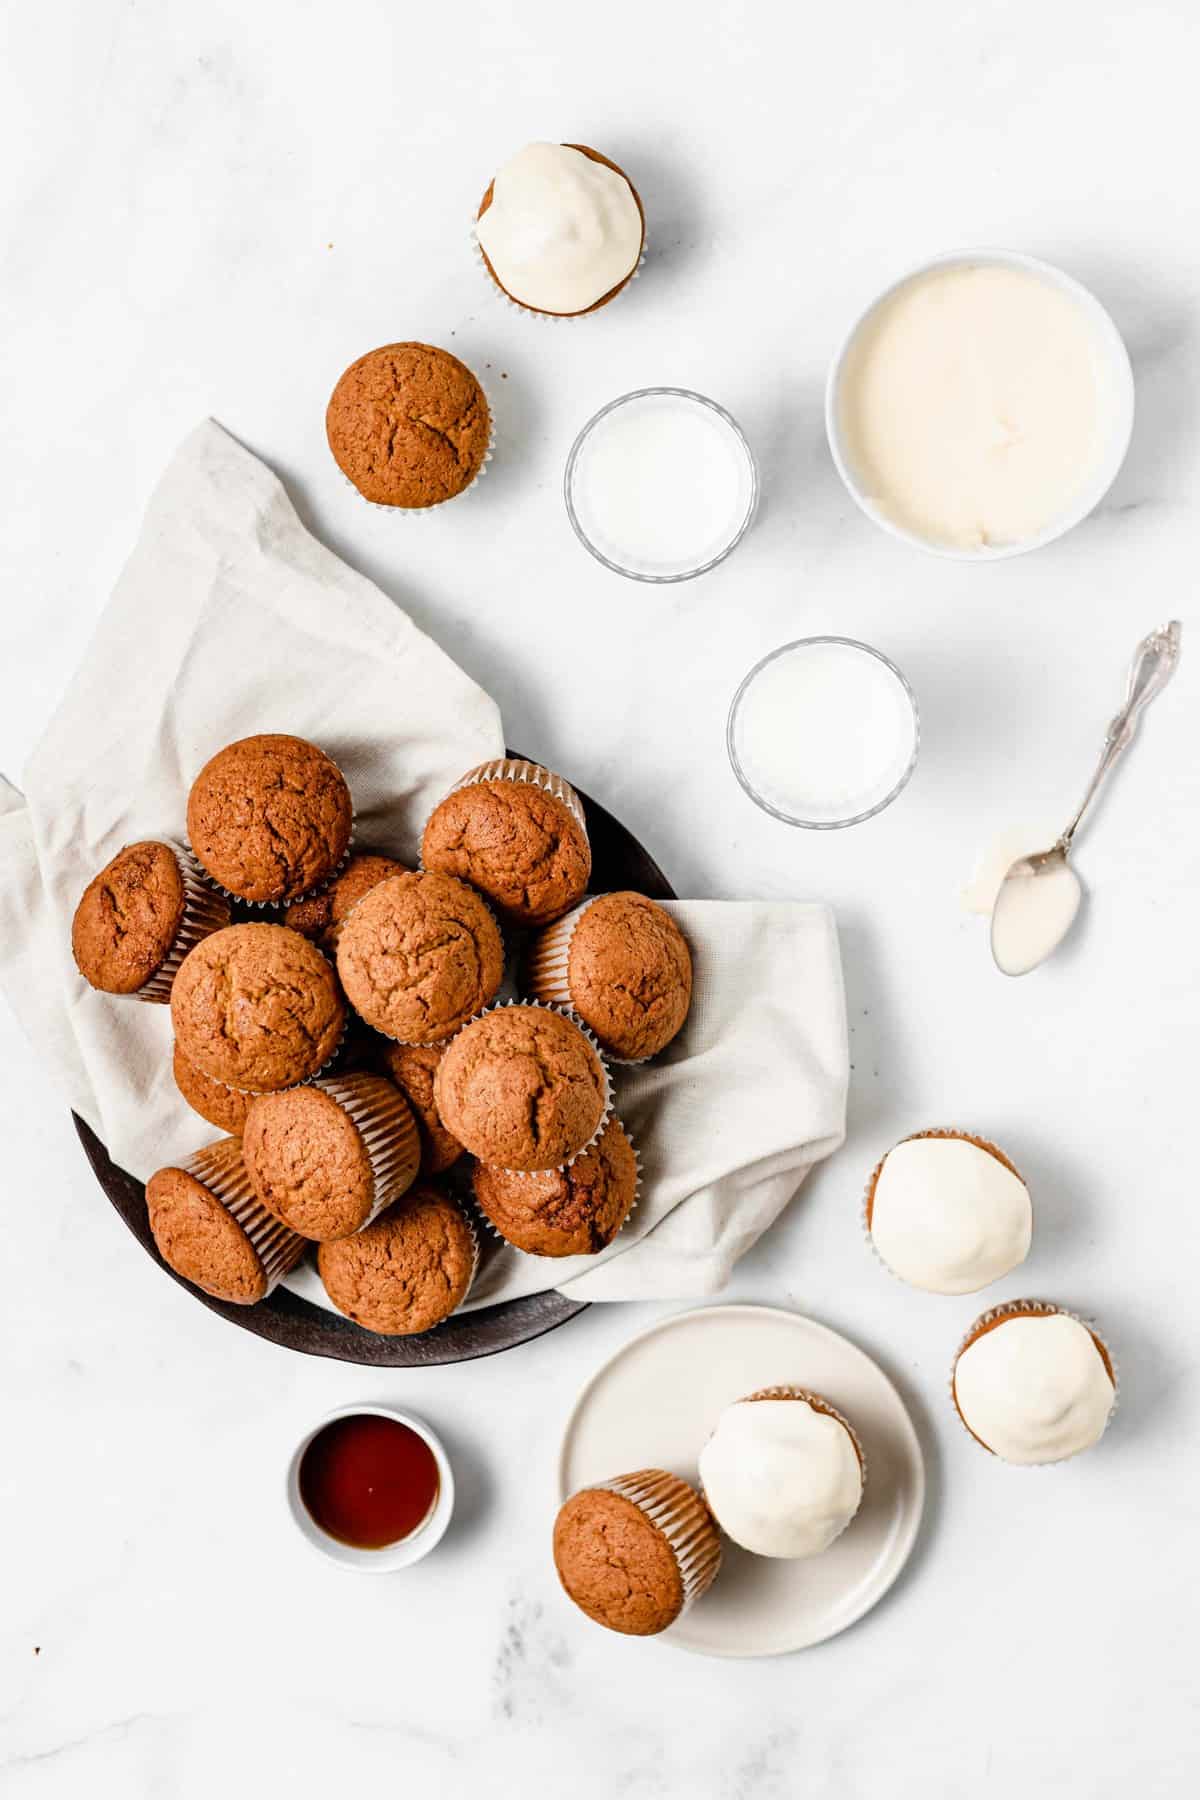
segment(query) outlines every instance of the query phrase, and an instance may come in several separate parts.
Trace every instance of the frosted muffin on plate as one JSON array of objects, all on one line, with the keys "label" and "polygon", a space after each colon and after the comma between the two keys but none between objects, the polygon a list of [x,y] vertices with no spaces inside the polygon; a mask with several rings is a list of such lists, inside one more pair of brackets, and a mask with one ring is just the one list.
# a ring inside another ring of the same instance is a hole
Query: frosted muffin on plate
[{"label": "frosted muffin on plate", "polygon": [[539,926],[560,917],[584,895],[591,870],[591,854],[582,804],[570,784],[540,764],[506,757],[468,771],[436,808],[425,826],[422,847],[423,867],[451,874],[481,890],[508,923],[525,927]]},{"label": "frosted muffin on plate", "polygon": [[587,145],[543,143],[528,144],[502,167],[488,187],[478,209],[475,234],[486,271],[502,294],[522,309],[549,317],[578,317],[605,306],[624,290],[638,269],[645,243],[645,223],[641,199],[627,175],[613,161]]},{"label": "frosted muffin on plate", "polygon": [[213,756],[196,777],[187,800],[187,826],[191,848],[211,879],[228,894],[253,904],[273,905],[295,900],[329,879],[337,871],[348,849],[353,829],[353,808],[348,785],[334,761],[309,742],[286,734],[259,734],[232,743]]},{"label": "frosted muffin on plate", "polygon": [[596,1254],[614,1240],[635,1204],[640,1179],[636,1151],[619,1121],[611,1116],[598,1140],[564,1168],[545,1172],[520,1174],[476,1164],[473,1174],[473,1191],[477,1205],[502,1240],[529,1254],[553,1257]]},{"label": "frosted muffin on plate", "polygon": [[909,1284],[929,1292],[952,1295],[974,1292],[1010,1273],[1026,1259],[1032,1240],[1033,1216],[1029,1191],[1009,1158],[989,1140],[958,1131],[930,1129],[903,1140],[883,1158],[872,1174],[865,1197],[865,1224],[872,1245],[887,1268]]},{"label": "frosted muffin on plate", "polygon": [[143,841],[124,847],[88,884],[74,913],[71,940],[76,967],[90,986],[106,993],[163,1003],[169,1000],[174,977],[188,952],[206,935],[229,924],[230,905],[206,887],[190,856],[173,845],[156,841]]},{"label": "frosted muffin on plate", "polygon": [[659,1053],[680,1032],[689,1011],[692,988],[692,963],[686,940],[671,915],[649,898],[631,891],[618,891],[586,900],[538,935],[529,954],[528,989],[536,999],[569,1006],[593,1033],[604,1052],[620,1062],[641,1062]]},{"label": "frosted muffin on plate", "polygon": [[609,1082],[601,1057],[577,1023],[552,1010],[527,1005],[497,1007],[463,1029],[446,1050],[435,1077],[435,1100],[445,1127],[480,1161],[509,1171],[555,1170],[568,1163],[596,1138],[609,1113]]},{"label": "frosted muffin on plate", "polygon": [[359,901],[340,927],[337,948],[337,971],[351,1005],[370,1027],[401,1043],[428,1044],[443,1042],[492,1002],[504,976],[503,940],[489,908],[473,889],[452,876],[436,872],[404,873],[377,884]]},{"label": "frosted muffin on plate", "polygon": [[794,1387],[780,1386],[761,1390],[726,1408],[698,1459],[704,1497],[722,1529],[740,1546],[760,1556],[791,1559],[810,1557],[826,1550],[852,1521],[862,1500],[866,1465],[857,1435],[844,1417],[825,1398]]},{"label": "frosted muffin on plate", "polygon": [[232,925],[203,940],[185,959],[171,991],[171,1012],[177,1043],[185,1058],[214,1080],[250,1092],[272,1092],[309,1080],[330,1062],[342,1040],[346,1013],[332,966],[317,947],[286,927],[263,923]]},{"label": "frosted muffin on plate", "polygon": [[318,1271],[329,1298],[337,1309],[365,1328],[383,1335],[414,1335],[429,1330],[453,1313],[469,1293],[477,1263],[477,1243],[473,1227],[456,1202],[430,1185],[419,1184],[368,1226],[350,1237],[321,1244],[318,1253]]},{"label": "frosted muffin on plate", "polygon": [[163,1260],[179,1275],[213,1297],[236,1305],[251,1305],[266,1297],[303,1254],[305,1242],[258,1203],[242,1161],[240,1141],[229,1137],[154,1173],[145,1189],[150,1227]]},{"label": "frosted muffin on plate", "polygon": [[561,1507],[554,1526],[553,1551],[558,1578],[569,1598],[594,1622],[624,1635],[649,1636],[665,1631],[710,1585],[720,1567],[720,1539],[703,1499],[688,1483],[663,1470],[648,1469],[600,1482],[573,1495]]},{"label": "frosted muffin on plate", "polygon": [[977,1319],[959,1347],[952,1375],[952,1399],[961,1421],[978,1443],[1005,1461],[1028,1466],[1062,1461],[1091,1447],[1101,1438],[1116,1404],[1116,1375],[1110,1351],[1098,1333],[1068,1311],[1046,1302],[1014,1301],[993,1308]]}]

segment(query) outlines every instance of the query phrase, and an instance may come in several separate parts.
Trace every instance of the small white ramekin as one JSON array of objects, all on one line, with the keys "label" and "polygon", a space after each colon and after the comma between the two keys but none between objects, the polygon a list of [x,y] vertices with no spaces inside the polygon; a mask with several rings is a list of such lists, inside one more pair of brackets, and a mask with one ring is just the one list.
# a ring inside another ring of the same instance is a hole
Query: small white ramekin
[{"label": "small white ramekin", "polygon": [[[1109,313],[1089,290],[1065,272],[1030,255],[1002,249],[948,251],[910,269],[882,291],[852,323],[829,368],[825,396],[825,427],[832,458],[848,493],[868,518],[895,538],[941,558],[974,563],[993,562],[1017,556],[1055,541],[1085,519],[1097,506],[1115,480],[1127,452],[1133,429],[1135,397],[1133,373],[1126,345]],[[1106,368],[1110,417],[1108,439],[1092,477],[1067,510],[1038,533],[1020,542],[966,549],[930,540],[893,521],[877,506],[858,477],[840,423],[841,382],[848,356],[861,330],[883,304],[907,284],[940,268],[983,265],[1026,271],[1073,298],[1090,321]]]},{"label": "small white ramekin", "polygon": [[[416,1416],[392,1406],[366,1403],[337,1407],[318,1421],[300,1441],[289,1463],[286,1480],[287,1507],[300,1533],[314,1548],[344,1568],[369,1573],[386,1573],[412,1566],[435,1548],[448,1527],[454,1508],[454,1483],[450,1461],[440,1440],[429,1425]],[[299,1470],[304,1453],[318,1433],[335,1420],[363,1414],[379,1416],[397,1421],[416,1433],[429,1446],[438,1468],[439,1488],[435,1505],[421,1525],[407,1537],[379,1549],[362,1549],[344,1543],[322,1530],[305,1505],[299,1489]]]}]

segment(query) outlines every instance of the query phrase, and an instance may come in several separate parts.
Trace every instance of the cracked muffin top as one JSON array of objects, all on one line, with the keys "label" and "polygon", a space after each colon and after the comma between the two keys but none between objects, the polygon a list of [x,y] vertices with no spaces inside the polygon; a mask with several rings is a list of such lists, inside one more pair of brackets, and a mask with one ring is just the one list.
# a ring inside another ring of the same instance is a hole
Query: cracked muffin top
[{"label": "cracked muffin top", "polygon": [[405,873],[378,884],[360,900],[338,931],[337,970],[352,1006],[367,1023],[393,1040],[427,1045],[445,1040],[490,1002],[503,979],[504,953],[499,930],[486,904],[464,882],[440,873]]},{"label": "cracked muffin top", "polygon": [[550,924],[584,896],[591,871],[591,852],[586,832],[566,802],[534,783],[504,779],[483,779],[453,791],[441,801],[426,824],[422,846],[423,866],[458,876],[486,894],[504,918],[519,926]]},{"label": "cracked muffin top", "polygon": [[520,1174],[476,1164],[473,1177],[473,1190],[478,1206],[507,1243],[530,1254],[555,1257],[595,1254],[608,1245],[620,1230],[635,1200],[638,1178],[637,1159],[632,1145],[620,1122],[612,1118],[597,1141],[565,1169]]},{"label": "cracked muffin top", "polygon": [[268,1292],[268,1276],[249,1236],[223,1204],[198,1178],[177,1166],[157,1170],[145,1187],[150,1227],[163,1260],[180,1276],[217,1298],[238,1304],[254,1304]]},{"label": "cracked muffin top", "polygon": [[192,850],[215,882],[234,896],[257,904],[293,901],[332,876],[349,845],[353,820],[351,795],[339,768],[324,752],[302,739],[282,734],[262,734],[239,740],[217,753],[203,768],[192,786],[187,803],[187,827]]},{"label": "cracked muffin top", "polygon": [[310,1079],[333,1055],[343,1034],[345,1011],[333,969],[321,952],[297,933],[277,924],[250,923],[230,926],[207,937],[187,955],[176,977],[171,996],[172,1021],[180,1050],[202,1073],[236,1088],[259,1092],[276,1091]]},{"label": "cracked muffin top", "polygon": [[133,994],[160,968],[175,940],[184,915],[185,891],[177,856],[167,844],[145,840],[123,848],[87,886],[77,906],[72,925],[72,950],[79,971],[92,987],[113,994]]},{"label": "cracked muffin top", "polygon": [[600,896],[587,905],[572,934],[568,954],[567,979],[572,1005],[610,1055],[635,1062],[659,1053],[679,1032],[688,1014],[692,988],[692,963],[687,943],[672,917],[652,900],[633,892],[623,891]]},{"label": "cracked muffin top", "polygon": [[666,1535],[631,1498],[603,1489],[585,1489],[569,1498],[558,1512],[553,1535],[554,1562],[564,1590],[586,1615],[605,1627],[629,1635],[653,1635],[667,1628],[681,1613],[686,1595],[678,1560]]},{"label": "cracked muffin top", "polygon": [[383,1048],[381,1062],[388,1076],[406,1098],[416,1117],[421,1147],[420,1172],[424,1175],[441,1173],[457,1162],[464,1153],[463,1145],[445,1128],[438,1113],[434,1093],[434,1081],[444,1050],[444,1045],[419,1046],[390,1043]]},{"label": "cracked muffin top", "polygon": [[338,1241],[320,1245],[317,1268],[328,1295],[337,1309],[367,1329],[386,1335],[409,1335],[429,1330],[454,1311],[466,1296],[473,1277],[476,1255],[474,1233],[455,1201],[427,1185],[417,1185],[365,1229]]},{"label": "cracked muffin top", "polygon": [[515,1005],[493,1011],[464,1028],[447,1048],[435,1077],[435,1099],[443,1123],[480,1162],[510,1170],[558,1169],[590,1141],[602,1123],[608,1102],[607,1082],[601,1060],[582,1030],[568,1018],[543,1008]]},{"label": "cracked muffin top", "polygon": [[188,1105],[203,1118],[226,1133],[240,1137],[252,1096],[233,1089],[210,1077],[189,1061],[176,1042],[173,1054],[173,1074],[177,1088]]},{"label": "cracked muffin top", "polygon": [[341,873],[325,888],[287,906],[281,922],[302,935],[331,949],[335,949],[339,928],[355,905],[370,889],[389,877],[409,872],[405,865],[388,856],[375,853],[362,853],[350,857]]},{"label": "cracked muffin top", "polygon": [[490,411],[482,387],[469,369],[448,351],[418,342],[400,342],[375,349],[358,358],[341,376],[327,405],[326,435],[337,466],[365,498],[377,504],[412,509],[428,508],[458,495],[472,483],[486,459],[491,433]]}]

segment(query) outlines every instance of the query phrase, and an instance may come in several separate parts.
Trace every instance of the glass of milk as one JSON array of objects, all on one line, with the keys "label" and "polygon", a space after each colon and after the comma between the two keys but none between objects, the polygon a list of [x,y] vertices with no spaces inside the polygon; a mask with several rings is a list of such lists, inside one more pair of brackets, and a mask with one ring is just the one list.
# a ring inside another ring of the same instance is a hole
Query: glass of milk
[{"label": "glass of milk", "polygon": [[724,561],[749,529],[757,506],[758,480],[753,454],[736,420],[713,400],[687,390],[661,387],[638,390],[611,401],[584,426],[570,452],[563,481],[566,509],[575,534],[596,559],[619,574],[644,582],[667,583],[693,579]]},{"label": "glass of milk", "polygon": [[740,684],[731,705],[727,726],[727,748],[733,771],[742,788],[760,808],[788,824],[814,830],[840,829],[877,815],[897,797],[911,778],[919,746],[919,716],[915,697],[903,675],[882,653],[865,644],[843,637],[819,636],[783,645],[756,664]]}]

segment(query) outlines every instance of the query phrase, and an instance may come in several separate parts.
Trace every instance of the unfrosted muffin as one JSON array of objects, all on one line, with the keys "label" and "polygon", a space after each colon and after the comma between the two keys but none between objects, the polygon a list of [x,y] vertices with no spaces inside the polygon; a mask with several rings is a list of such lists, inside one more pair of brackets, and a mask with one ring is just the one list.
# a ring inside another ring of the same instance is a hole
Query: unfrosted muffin
[{"label": "unfrosted muffin", "polygon": [[403,1096],[386,1079],[365,1072],[322,1078],[304,1086],[257,1097],[248,1111],[243,1134],[243,1158],[258,1200],[273,1214],[310,1241],[337,1240],[360,1230],[410,1187],[418,1170],[420,1150],[415,1119]]},{"label": "unfrosted muffin", "polygon": [[303,1254],[305,1240],[270,1215],[256,1199],[242,1161],[240,1141],[229,1137],[156,1172],[147,1184],[146,1197],[150,1227],[163,1260],[179,1275],[215,1298],[247,1306],[266,1297]]},{"label": "unfrosted muffin", "polygon": [[638,268],[646,236],[641,199],[626,174],[608,158],[586,145],[533,143],[521,150],[500,170],[485,192],[477,213],[476,236],[487,272],[501,292],[523,308],[543,315],[574,317],[600,309],[624,289]]},{"label": "unfrosted muffin", "polygon": [[1116,1402],[1116,1379],[1111,1355],[1101,1337],[1078,1318],[1050,1303],[1015,1300],[987,1311],[977,1319],[959,1347],[952,1375],[952,1397],[961,1421],[976,1441],[1001,1459],[1023,1466],[1059,1462],[1093,1446],[1102,1437]]},{"label": "unfrosted muffin", "polygon": [[603,1050],[617,1060],[636,1063],[656,1055],[676,1036],[687,1018],[692,993],[692,963],[686,940],[672,917],[651,899],[631,891],[619,891],[589,899],[540,934],[529,953],[528,989],[535,998],[569,1006],[592,1031]]},{"label": "unfrosted muffin", "polygon": [[217,753],[199,773],[189,793],[186,822],[192,849],[217,886],[250,903],[280,903],[297,899],[332,876],[345,856],[352,834],[353,810],[349,789],[337,765],[319,748],[299,738],[283,734],[260,734],[234,742]]},{"label": "unfrosted muffin", "polygon": [[500,759],[467,773],[435,809],[425,827],[422,846],[423,865],[458,877],[485,893],[504,919],[518,926],[538,926],[560,917],[584,895],[591,869],[591,855],[582,806],[570,784],[542,766],[519,759]]},{"label": "unfrosted muffin", "polygon": [[435,1100],[443,1123],[479,1161],[510,1170],[557,1169],[574,1157],[596,1136],[608,1112],[608,1081],[601,1059],[581,1028],[558,1013],[541,1007],[514,1005],[493,1010],[463,1029],[446,1050],[435,1077]]},{"label": "unfrosted muffin", "polygon": [[187,855],[169,844],[150,840],[126,846],[90,881],[75,910],[72,927],[72,951],[79,971],[92,987],[107,993],[158,1002],[169,1000],[173,978],[189,950],[209,933],[229,924],[229,904],[206,888]]},{"label": "unfrosted muffin", "polygon": [[685,1482],[666,1471],[650,1469],[623,1476],[582,1489],[567,1500],[558,1513],[552,1538],[556,1570],[567,1596],[594,1622],[625,1635],[652,1636],[666,1629],[708,1588],[720,1567],[720,1538],[702,1497]]},{"label": "unfrosted muffin", "polygon": [[491,418],[487,399],[477,378],[459,359],[442,349],[419,342],[400,342],[380,347],[359,357],[339,378],[326,409],[327,442],[340,469],[364,498],[376,504],[411,510],[433,507],[466,491],[483,469],[491,444]]},{"label": "unfrosted muffin", "polygon": [[340,874],[323,889],[287,906],[281,916],[284,924],[327,949],[335,951],[338,929],[359,899],[385,879],[409,872],[405,865],[388,856],[375,853],[363,853],[350,856]]},{"label": "unfrosted muffin", "polygon": [[526,1253],[552,1257],[596,1254],[613,1240],[628,1216],[637,1195],[639,1175],[636,1153],[619,1120],[611,1117],[599,1138],[564,1169],[522,1174],[477,1164],[473,1172],[473,1193],[481,1211],[505,1241]]},{"label": "unfrosted muffin", "polygon": [[474,1276],[477,1248],[473,1229],[457,1203],[430,1185],[419,1184],[366,1228],[351,1237],[319,1246],[318,1269],[328,1296],[337,1309],[367,1329],[386,1335],[411,1335],[427,1331],[450,1315],[465,1299]]},{"label": "unfrosted muffin", "polygon": [[189,1061],[176,1042],[173,1052],[173,1073],[177,1088],[188,1105],[202,1117],[222,1131],[240,1138],[253,1096],[239,1091],[211,1078]]},{"label": "unfrosted muffin", "polygon": [[374,887],[355,907],[338,931],[337,970],[351,1005],[370,1026],[396,1041],[425,1044],[443,1041],[490,1003],[504,978],[503,940],[490,910],[472,889],[452,876],[432,872],[394,876]]},{"label": "unfrosted muffin", "polygon": [[171,996],[172,1019],[178,1044],[186,1058],[213,1079],[250,1092],[269,1092],[293,1086],[314,1076],[332,1059],[341,1039],[346,1014],[332,966],[317,948],[287,927],[260,923],[233,925],[208,937],[189,954],[176,977]]},{"label": "unfrosted muffin", "polygon": [[958,1131],[937,1129],[914,1134],[893,1148],[874,1170],[866,1192],[865,1221],[871,1241],[884,1264],[898,1277],[925,1291],[949,1295],[971,1293],[1003,1277],[1025,1261],[1032,1241],[1032,1206],[1028,1190],[1010,1159],[988,1140]]},{"label": "unfrosted muffin", "polygon": [[724,1532],[744,1549],[769,1558],[800,1559],[824,1552],[856,1515],[863,1495],[865,1464],[859,1440],[848,1422],[823,1397],[795,1387],[781,1386],[756,1391],[726,1408],[698,1459],[703,1496]]},{"label": "unfrosted muffin", "polygon": [[444,1172],[464,1155],[464,1147],[445,1127],[438,1112],[434,1092],[435,1075],[445,1049],[442,1045],[419,1046],[389,1043],[383,1047],[381,1058],[382,1067],[407,1100],[416,1117],[421,1143],[420,1173],[427,1176]]}]

